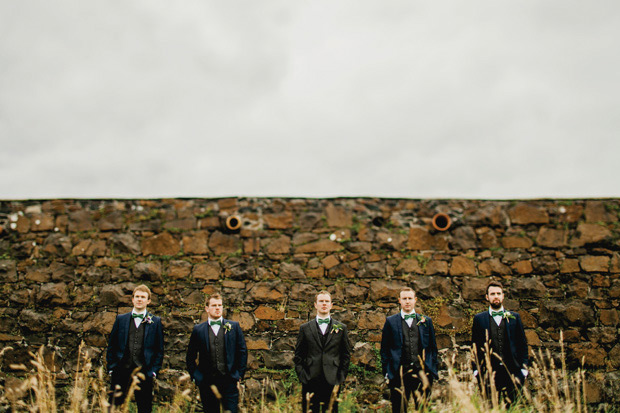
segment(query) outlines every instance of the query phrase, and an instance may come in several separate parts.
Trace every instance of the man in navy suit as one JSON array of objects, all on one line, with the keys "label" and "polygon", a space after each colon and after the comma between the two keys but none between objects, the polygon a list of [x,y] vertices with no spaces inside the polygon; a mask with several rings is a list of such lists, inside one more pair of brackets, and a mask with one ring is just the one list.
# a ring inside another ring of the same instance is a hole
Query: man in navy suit
[{"label": "man in navy suit", "polygon": [[400,291],[399,300],[401,311],[397,314],[387,317],[382,333],[380,353],[383,373],[388,382],[392,407],[392,412],[407,412],[407,404],[412,395],[417,409],[426,402],[429,397],[433,381],[438,378],[437,371],[437,348],[434,329],[431,318],[427,316],[416,314],[415,309],[416,298],[414,289],[406,287]]},{"label": "man in navy suit", "polygon": [[133,372],[142,373],[137,377],[143,377],[138,384],[139,388],[134,394],[139,413],[152,411],[153,385],[153,380],[161,368],[164,354],[164,344],[162,323],[160,318],[153,315],[147,311],[147,306],[151,301],[151,290],[145,285],[140,285],[134,289],[132,298],[133,308],[131,312],[117,316],[110,335],[107,350],[107,364],[111,379],[110,404],[118,406],[124,403],[129,388],[134,376]]},{"label": "man in navy suit", "polygon": [[[228,320],[223,318],[223,303],[221,294],[214,294],[207,298],[205,309],[208,316],[208,320],[194,327],[190,337],[186,358],[187,369],[190,375],[199,388],[204,412],[220,412],[220,408],[233,413],[238,412],[239,392],[238,386],[244,375],[247,363],[247,349],[243,333],[238,322]],[[216,387],[221,399],[217,397],[211,386]]]},{"label": "man in navy suit", "polygon": [[[338,412],[337,394],[333,394],[335,386],[343,383],[347,375],[351,356],[351,348],[346,325],[330,316],[332,306],[331,295],[326,291],[321,291],[316,295],[314,305],[317,313],[315,318],[301,325],[295,348],[294,362],[297,375],[302,385],[302,411],[315,413],[328,411],[331,402],[331,411]],[[309,407],[307,398],[311,394]]]},{"label": "man in navy suit", "polygon": [[491,397],[491,378],[494,373],[493,381],[496,390],[503,396],[508,397],[508,403],[514,402],[519,390],[522,386],[528,374],[527,368],[528,362],[528,347],[522,322],[518,313],[505,311],[503,305],[504,295],[502,283],[494,281],[487,286],[486,298],[490,305],[489,310],[478,314],[473,318],[472,335],[472,345],[475,346],[477,360],[473,364],[474,374],[478,379],[481,388],[487,397]]}]

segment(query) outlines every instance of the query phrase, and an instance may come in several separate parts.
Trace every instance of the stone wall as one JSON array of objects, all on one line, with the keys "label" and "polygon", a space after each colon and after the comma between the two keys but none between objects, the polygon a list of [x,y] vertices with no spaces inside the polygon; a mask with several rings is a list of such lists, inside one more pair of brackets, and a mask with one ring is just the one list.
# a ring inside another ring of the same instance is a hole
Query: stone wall
[{"label": "stone wall", "polygon": [[[468,344],[473,313],[485,310],[484,288],[492,277],[507,286],[506,308],[521,313],[532,352],[542,348],[557,352],[560,330],[564,331],[569,367],[576,368],[583,357],[589,373],[588,397],[591,402],[618,402],[620,353],[618,341],[620,286],[620,199],[501,201],[380,199],[292,199],[234,198],[224,199],[99,200],[0,201],[0,347],[13,346],[0,360],[0,386],[12,377],[9,365],[29,359],[28,351],[43,344],[56,351],[58,366],[69,374],[75,363],[76,350],[83,339],[98,365],[104,364],[107,335],[117,314],[130,310],[130,294],[135,285],[146,282],[155,293],[150,310],[164,319],[166,347],[165,368],[171,376],[184,369],[185,351],[192,326],[204,319],[204,294],[219,290],[224,294],[228,317],[239,321],[247,336],[249,351],[249,387],[262,377],[292,368],[292,352],[299,325],[311,317],[313,295],[322,288],[333,292],[335,314],[350,327],[355,348],[354,361],[360,368],[349,382],[361,386],[360,370],[369,382],[376,381],[377,349],[385,316],[397,311],[397,291],[406,284],[417,290],[419,310],[434,318],[440,350]],[[445,232],[432,228],[431,218],[440,211],[449,215],[453,225]],[[242,225],[238,231],[226,229],[225,220],[238,215]]]}]

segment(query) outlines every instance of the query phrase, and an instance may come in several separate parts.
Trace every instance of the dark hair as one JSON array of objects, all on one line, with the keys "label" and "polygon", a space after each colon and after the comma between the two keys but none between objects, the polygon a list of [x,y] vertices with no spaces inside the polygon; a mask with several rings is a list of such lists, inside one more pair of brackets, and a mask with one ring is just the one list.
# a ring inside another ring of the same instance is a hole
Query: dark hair
[{"label": "dark hair", "polygon": [[502,291],[502,293],[504,288],[503,285],[498,281],[491,281],[487,286],[486,291],[486,295],[488,295],[489,289],[491,287],[498,287],[503,290]]},{"label": "dark hair", "polygon": [[223,301],[222,295],[218,293],[214,293],[210,295],[209,294],[206,298],[205,305],[206,306],[208,307],[211,299],[218,299]]}]

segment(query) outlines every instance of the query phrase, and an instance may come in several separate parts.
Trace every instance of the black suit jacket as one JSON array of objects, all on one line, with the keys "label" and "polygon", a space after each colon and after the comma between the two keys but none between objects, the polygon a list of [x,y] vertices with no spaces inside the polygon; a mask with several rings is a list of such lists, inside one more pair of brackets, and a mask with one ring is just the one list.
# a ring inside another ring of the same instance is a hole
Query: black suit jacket
[{"label": "black suit jacket", "polygon": [[[247,366],[247,349],[245,339],[239,323],[231,320],[223,319],[222,325],[218,333],[219,334],[225,333],[224,339],[226,352],[226,361],[229,376],[235,380],[241,380],[245,373]],[[195,325],[190,337],[186,358],[186,364],[189,374],[193,378],[197,385],[201,384],[205,376],[208,375],[209,339],[209,321]]]},{"label": "black suit jacket", "polygon": [[[145,326],[144,337],[144,356],[146,373],[148,377],[152,377],[153,373],[157,374],[161,368],[163,360],[164,350],[163,328],[160,317],[154,316],[150,313],[146,313],[148,314],[142,322]],[[110,335],[108,343],[106,359],[109,371],[113,371],[118,366],[122,359],[126,348],[130,324],[133,320],[130,312],[117,316]]]},{"label": "black suit jacket", "polygon": [[323,375],[328,383],[332,385],[341,384],[347,377],[351,355],[351,346],[346,325],[332,318],[326,331],[327,335],[324,346],[321,341],[321,332],[315,319],[303,324],[300,328],[295,348],[294,361],[296,373],[301,383],[306,384],[310,381]]},{"label": "black suit jacket", "polygon": [[[515,312],[510,312],[510,316],[515,316],[506,318],[506,327],[507,335],[510,347],[510,353],[511,357],[507,360],[503,360],[509,371],[512,374],[523,382],[524,377],[520,369],[526,369],[528,364],[528,347],[523,325],[519,314]],[[475,344],[478,361],[481,372],[483,376],[486,370],[485,355],[485,344],[490,336],[490,323],[494,321],[487,310],[474,316],[472,331],[472,345]],[[474,370],[479,366],[473,366]]]},{"label": "black suit jacket", "polygon": [[[383,328],[380,353],[381,357],[383,376],[387,374],[387,378],[391,380],[399,376],[399,371],[402,354],[402,348],[404,344],[402,326],[402,317],[400,313],[387,317]],[[435,379],[438,379],[437,370],[437,348],[434,329],[432,321],[430,317],[417,315],[416,319],[413,321],[418,327],[420,342],[424,355],[424,362],[427,372],[430,372]],[[422,323],[422,316],[424,320]]]}]

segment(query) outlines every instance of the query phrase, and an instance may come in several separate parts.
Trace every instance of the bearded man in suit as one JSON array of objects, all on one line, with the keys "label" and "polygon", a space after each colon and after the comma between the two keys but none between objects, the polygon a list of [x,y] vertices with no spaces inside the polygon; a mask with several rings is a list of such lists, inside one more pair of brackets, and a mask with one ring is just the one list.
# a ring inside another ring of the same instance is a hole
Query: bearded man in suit
[{"label": "bearded man in suit", "polygon": [[133,308],[131,312],[117,316],[109,338],[106,357],[108,369],[111,376],[111,388],[109,400],[111,406],[118,406],[124,404],[129,389],[135,375],[141,373],[138,377],[142,377],[134,394],[139,413],[148,413],[152,411],[153,381],[162,366],[164,351],[163,329],[160,317],[155,316],[146,310],[151,301],[151,290],[145,285],[140,285],[134,289],[132,297]]},{"label": "bearded man in suit", "polygon": [[[239,394],[239,384],[245,373],[247,366],[247,348],[243,333],[238,322],[223,318],[223,302],[221,294],[214,294],[206,299],[205,310],[208,316],[208,320],[195,326],[190,337],[186,358],[187,370],[199,389],[204,413],[220,412],[220,409],[234,413],[238,412]],[[220,400],[214,391],[212,385],[216,388],[221,398]]]},{"label": "bearded man in suit", "polygon": [[433,381],[438,378],[437,371],[437,348],[434,328],[431,318],[427,316],[416,314],[415,309],[416,299],[415,292],[412,288],[406,287],[400,291],[399,298],[400,312],[387,318],[383,327],[380,352],[382,365],[382,372],[388,381],[392,411],[398,413],[407,411],[408,400],[413,396],[416,408],[425,403],[429,398]]},{"label": "bearded man in suit", "polygon": [[346,325],[330,316],[332,302],[330,293],[326,291],[320,291],[315,298],[316,317],[308,322],[301,325],[295,348],[294,361],[296,373],[302,385],[302,411],[307,412],[308,408],[314,413],[327,411],[331,404],[331,411],[338,412],[338,403],[337,399],[338,391],[334,391],[335,387],[343,383],[348,373],[351,354],[351,348]]},{"label": "bearded man in suit", "polygon": [[500,399],[506,397],[509,404],[514,402],[528,374],[528,347],[523,325],[518,313],[505,310],[503,306],[504,293],[502,284],[493,280],[487,287],[486,299],[489,303],[489,309],[474,316],[472,328],[472,344],[475,348],[476,359],[472,365],[474,374],[487,397],[491,396],[491,382],[499,393]]}]

